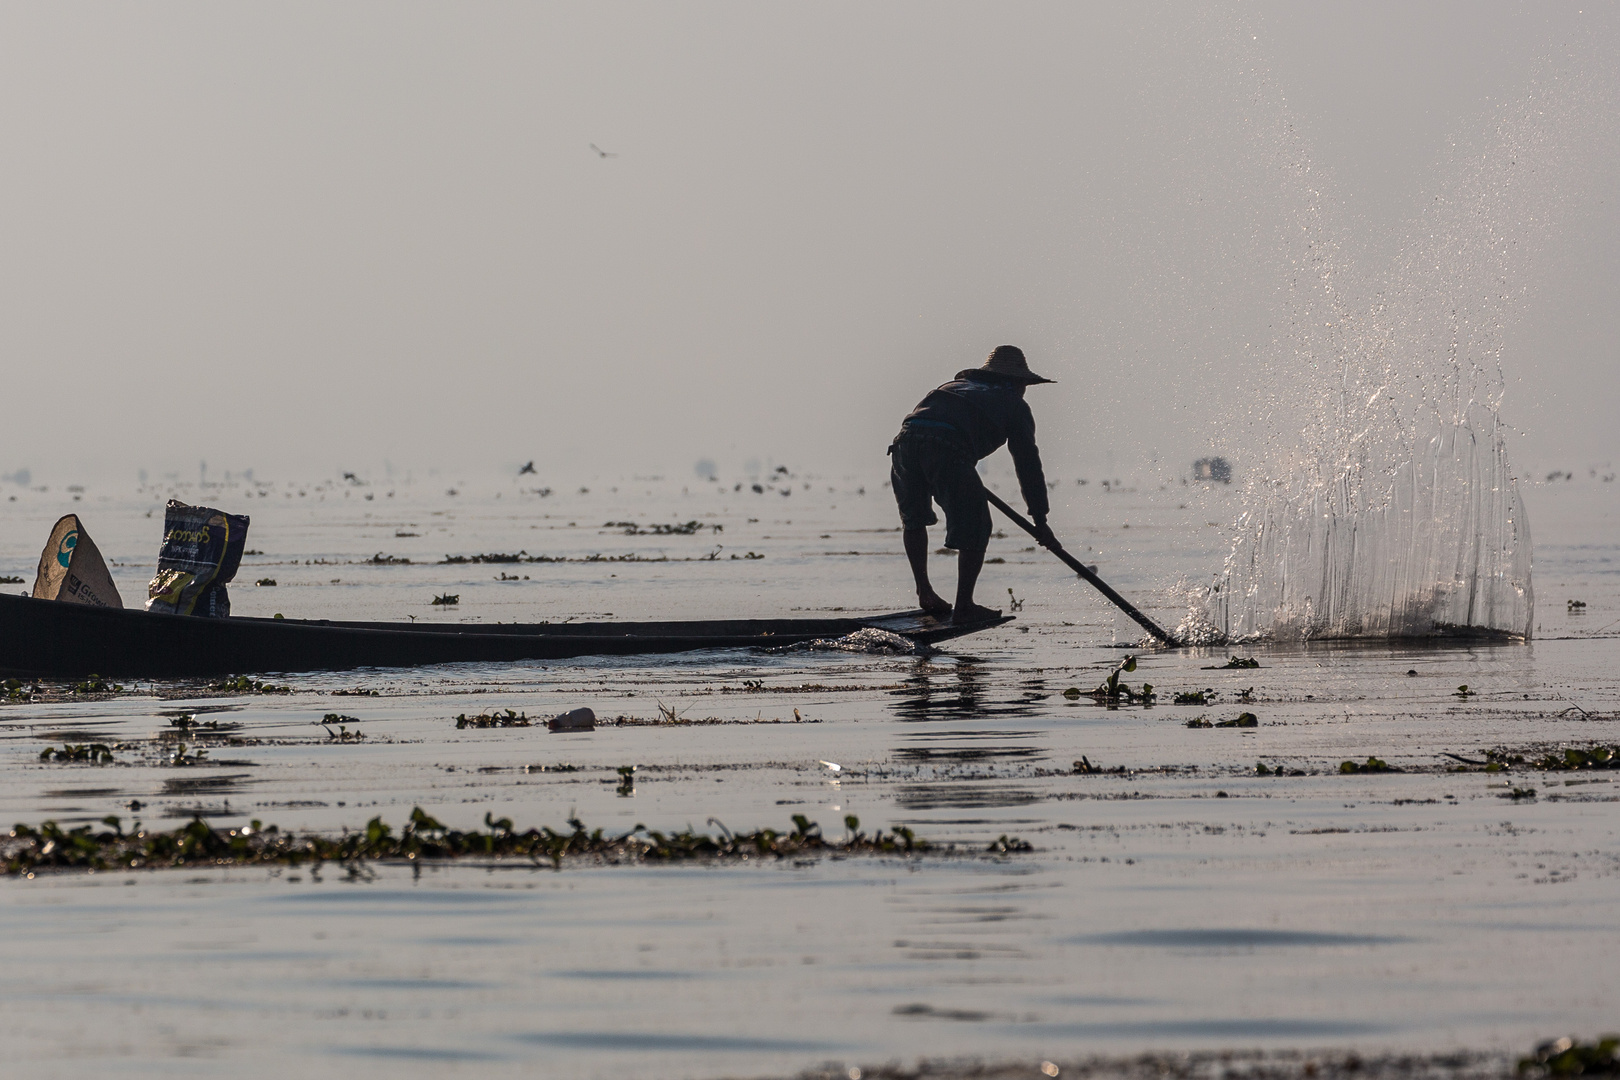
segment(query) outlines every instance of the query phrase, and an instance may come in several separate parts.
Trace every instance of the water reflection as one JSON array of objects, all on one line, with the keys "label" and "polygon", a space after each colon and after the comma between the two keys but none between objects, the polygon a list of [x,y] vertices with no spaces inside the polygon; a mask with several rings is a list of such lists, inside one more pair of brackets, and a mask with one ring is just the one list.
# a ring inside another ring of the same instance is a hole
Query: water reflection
[{"label": "water reflection", "polygon": [[[951,720],[992,716],[1028,716],[1034,713],[1036,703],[1049,696],[1043,677],[1036,675],[1022,681],[1014,697],[1006,698],[1007,689],[993,686],[987,678],[982,662],[965,656],[947,668],[920,660],[903,680],[902,688],[888,693],[899,700],[891,707],[895,716],[903,721]],[[988,695],[991,690],[999,690],[997,701]]]}]

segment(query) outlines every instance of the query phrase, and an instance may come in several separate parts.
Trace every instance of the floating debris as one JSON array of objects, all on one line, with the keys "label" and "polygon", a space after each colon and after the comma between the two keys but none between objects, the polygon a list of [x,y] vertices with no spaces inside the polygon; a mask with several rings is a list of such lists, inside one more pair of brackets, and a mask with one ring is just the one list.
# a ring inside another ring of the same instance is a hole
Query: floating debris
[{"label": "floating debris", "polygon": [[484,713],[469,717],[465,714],[459,714],[454,721],[456,729],[473,728],[495,728],[528,727],[532,724],[527,716],[506,708],[503,713],[490,714]]},{"label": "floating debris", "polygon": [[1212,687],[1201,690],[1175,693],[1173,701],[1175,705],[1193,705],[1206,706],[1212,704],[1217,693]]},{"label": "floating debris", "polygon": [[277,587],[277,581],[273,578],[266,577],[256,580],[255,585],[259,587]]},{"label": "floating debris", "polygon": [[459,604],[459,594],[441,594],[435,596],[431,602],[432,606],[451,606]]},{"label": "floating debris", "polygon": [[1256,669],[1260,667],[1258,660],[1252,657],[1242,658],[1232,655],[1225,664],[1219,665],[1206,666],[1201,669],[1203,670]]},{"label": "floating debris", "polygon": [[[900,825],[866,835],[853,815],[844,818],[851,835],[839,842],[825,839],[818,824],[796,814],[792,831],[764,829],[735,834],[713,819],[721,834],[712,836],[688,829],[668,834],[639,825],[617,837],[589,829],[577,818],[568,819],[569,833],[545,827],[517,833],[510,819],[485,815],[486,832],[451,830],[416,807],[398,835],[379,817],[371,818],[364,830],[333,838],[284,832],[255,820],[247,827],[217,831],[201,818],[171,832],[144,831],[138,823],[126,834],[117,816],[102,819],[108,829],[97,833],[90,824],[68,830],[49,820],[36,829],[19,823],[0,844],[0,855],[8,874],[28,874],[44,868],[110,869],[275,864],[339,861],[475,858],[522,858],[560,868],[564,859],[586,857],[612,863],[798,857],[822,854],[909,855],[923,853],[958,854],[955,844],[937,847]],[[997,854],[1024,853],[1032,848],[1016,838],[1001,837],[989,848]]]},{"label": "floating debris", "polygon": [[590,707],[581,707],[556,716],[547,722],[548,729],[553,732],[567,732],[594,731],[597,717]]},{"label": "floating debris", "polygon": [[99,675],[91,674],[86,681],[72,684],[69,692],[73,694],[110,694],[122,692],[125,688],[121,685],[104,679]]},{"label": "floating debris", "polygon": [[[350,731],[345,725],[349,723],[357,723],[360,718],[352,716],[334,713],[327,713],[322,720],[314,723],[326,729],[330,741],[342,743],[356,743],[365,740],[365,735],[358,730]],[[339,725],[336,731],[331,728],[333,724]]]}]

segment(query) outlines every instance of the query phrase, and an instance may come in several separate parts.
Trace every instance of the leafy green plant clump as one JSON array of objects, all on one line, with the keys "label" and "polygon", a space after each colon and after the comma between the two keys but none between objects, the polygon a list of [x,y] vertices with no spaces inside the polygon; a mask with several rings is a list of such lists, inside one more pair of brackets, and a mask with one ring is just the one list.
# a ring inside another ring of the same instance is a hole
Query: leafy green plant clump
[{"label": "leafy green plant clump", "polygon": [[290,686],[280,686],[256,680],[246,676],[226,676],[225,678],[208,682],[207,689],[223,693],[289,694],[293,691]]},{"label": "leafy green plant clump", "polygon": [[[314,722],[326,730],[330,742],[351,743],[362,742],[366,736],[358,730],[348,730],[346,723],[358,723],[358,717],[334,713],[326,713],[321,721]],[[338,725],[336,732],[332,727],[333,723]]]},{"label": "leafy green plant clump", "polygon": [[1620,769],[1620,746],[1610,747],[1595,744],[1585,749],[1566,747],[1561,754],[1553,753],[1546,754],[1530,763],[1536,769],[1547,771],[1577,771],[1593,769]]},{"label": "leafy green plant clump", "polygon": [[1252,657],[1242,658],[1232,655],[1225,664],[1204,667],[1203,670],[1257,669],[1261,666],[1257,659]]},{"label": "leafy green plant clump", "polygon": [[1595,1075],[1611,1076],[1620,1074],[1620,1035],[1611,1034],[1600,1037],[1596,1042],[1582,1043],[1568,1037],[1553,1040],[1540,1044],[1531,1056],[1521,1059],[1518,1063],[1519,1074],[1541,1077],[1569,1077]]},{"label": "leafy green plant clump", "polygon": [[1212,687],[1207,689],[1185,692],[1179,692],[1174,695],[1173,702],[1177,705],[1196,705],[1203,706],[1212,704],[1217,692]]},{"label": "leafy green plant clump", "polygon": [[87,680],[71,685],[70,692],[74,694],[108,694],[121,692],[124,688],[120,684],[104,679],[100,675],[91,674]]},{"label": "leafy green plant clump", "polygon": [[[1129,685],[1121,681],[1121,674],[1135,672],[1137,665],[1135,656],[1127,656],[1110,675],[1088,695],[1095,700],[1114,709],[1121,702],[1133,702],[1149,706],[1155,701],[1156,695],[1152,684],[1144,682],[1139,690],[1132,690]],[[1065,697],[1078,698],[1080,694],[1076,687],[1064,691]]]},{"label": "leafy green plant clump", "polygon": [[[585,856],[612,862],[805,856],[823,853],[901,855],[940,850],[901,825],[869,834],[859,831],[859,818],[846,816],[847,837],[836,840],[825,839],[818,824],[796,814],[792,831],[763,830],[735,834],[713,819],[720,835],[711,836],[690,829],[668,834],[640,826],[616,836],[589,829],[576,818],[569,819],[567,833],[543,827],[518,833],[509,819],[484,815],[485,832],[451,830],[417,807],[398,835],[377,816],[362,830],[335,838],[287,833],[254,820],[248,827],[218,831],[200,818],[171,832],[145,831],[138,822],[128,834],[115,815],[102,820],[108,829],[98,832],[88,825],[65,831],[53,821],[34,828],[19,823],[0,843],[0,858],[9,874],[28,874],[43,868],[80,868],[93,869],[272,864],[390,859],[519,858],[560,867],[564,859]],[[1028,844],[1002,836],[986,850],[999,854],[1031,850]],[[956,854],[953,844],[942,853]]]},{"label": "leafy green plant clump", "polygon": [[26,701],[31,699],[31,693],[19,679],[9,678],[0,683],[0,700],[11,701]]},{"label": "leafy green plant clump", "polygon": [[1254,713],[1244,712],[1232,719],[1217,722],[1214,726],[1224,728],[1251,728],[1259,726],[1257,718]]},{"label": "leafy green plant clump", "polygon": [[1345,761],[1341,763],[1339,771],[1343,774],[1362,774],[1400,772],[1401,770],[1376,757],[1369,756],[1365,764],[1359,764],[1353,761]]},{"label": "leafy green plant clump", "polygon": [[106,744],[65,744],[59,748],[47,747],[39,754],[40,762],[68,763],[109,764],[113,762],[113,747]]}]

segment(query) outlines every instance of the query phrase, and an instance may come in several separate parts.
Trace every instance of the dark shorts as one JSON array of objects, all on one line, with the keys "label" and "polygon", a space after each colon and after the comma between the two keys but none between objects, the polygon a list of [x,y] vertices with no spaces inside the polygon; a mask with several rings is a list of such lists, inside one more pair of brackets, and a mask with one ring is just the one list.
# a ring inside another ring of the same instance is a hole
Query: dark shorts
[{"label": "dark shorts", "polygon": [[960,451],[940,440],[909,435],[896,440],[892,448],[891,480],[903,527],[907,530],[923,528],[938,523],[931,504],[936,501],[944,511],[946,519],[945,546],[959,550],[986,550],[993,527],[983,485],[974,464]]}]

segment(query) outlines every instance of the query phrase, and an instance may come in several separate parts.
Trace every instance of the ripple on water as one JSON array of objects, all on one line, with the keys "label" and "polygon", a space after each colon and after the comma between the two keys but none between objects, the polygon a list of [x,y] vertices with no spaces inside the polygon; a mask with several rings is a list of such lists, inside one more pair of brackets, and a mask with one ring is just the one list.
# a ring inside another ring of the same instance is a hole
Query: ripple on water
[{"label": "ripple on water", "polygon": [[1069,941],[1075,944],[1116,945],[1168,948],[1218,949],[1241,949],[1271,947],[1337,947],[1404,943],[1413,939],[1397,936],[1365,935],[1319,932],[1240,928],[1185,928],[1131,931],[1077,936]]}]

